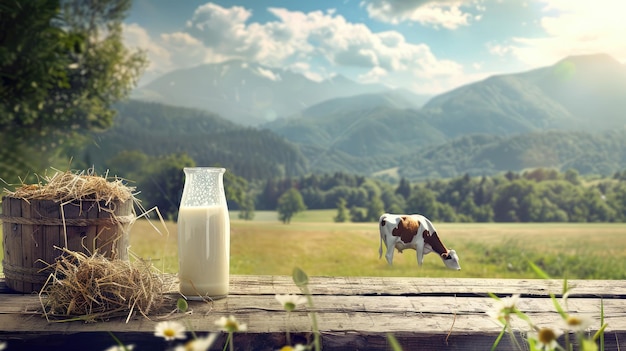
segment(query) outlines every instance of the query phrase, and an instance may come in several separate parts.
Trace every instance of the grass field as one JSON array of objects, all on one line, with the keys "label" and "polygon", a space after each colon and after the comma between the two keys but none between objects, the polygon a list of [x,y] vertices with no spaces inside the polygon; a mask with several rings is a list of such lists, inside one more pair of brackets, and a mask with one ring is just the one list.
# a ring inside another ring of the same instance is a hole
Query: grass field
[{"label": "grass field", "polygon": [[[289,225],[279,222],[275,212],[256,211],[254,221],[237,220],[237,213],[231,213],[231,274],[290,275],[294,266],[299,266],[310,275],[343,276],[477,277],[494,278],[537,278],[529,268],[528,261],[537,263],[554,278],[609,279],[626,279],[626,224],[596,223],[529,223],[525,224],[491,223],[435,223],[444,243],[458,252],[462,267],[459,272],[446,269],[435,254],[426,255],[423,267],[417,268],[415,251],[409,250],[394,255],[394,266],[388,266],[384,258],[378,258],[379,236],[377,223],[333,223],[334,210],[300,212]],[[177,272],[176,223],[166,222],[169,234],[160,235],[146,220],[139,220],[133,226],[130,236],[131,250],[140,257],[153,260],[156,267],[166,272]],[[152,221],[155,226],[163,231],[163,223]]]}]

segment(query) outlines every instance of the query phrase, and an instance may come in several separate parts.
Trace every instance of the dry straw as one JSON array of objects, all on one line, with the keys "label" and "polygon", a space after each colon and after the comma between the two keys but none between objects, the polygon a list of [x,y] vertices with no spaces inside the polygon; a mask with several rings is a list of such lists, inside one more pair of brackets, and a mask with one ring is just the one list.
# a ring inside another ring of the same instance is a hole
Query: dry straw
[{"label": "dry straw", "polygon": [[103,256],[98,254],[87,255],[83,253],[59,248],[64,253],[59,260],[50,266],[55,271],[51,275],[39,294],[42,307],[48,321],[70,321],[75,320],[96,321],[126,315],[128,320],[136,310],[146,317],[153,312],[158,312],[164,306],[167,286],[163,279],[163,275],[154,268],[150,262],[138,259],[133,261],[109,260]]},{"label": "dry straw", "polygon": [[[163,280],[163,275],[154,268],[151,263],[135,257],[132,261],[115,259],[111,260],[95,251],[89,254],[73,251],[66,248],[55,247],[62,255],[53,263],[43,262],[53,271],[39,293],[44,315],[48,321],[64,321],[81,320],[90,321],[105,320],[111,317],[127,315],[127,320],[137,311],[145,316],[162,308],[165,301],[164,291],[170,288]],[[115,201],[126,201],[131,200],[143,211],[138,218],[133,210],[133,221],[147,214],[133,194],[134,188],[125,185],[123,180],[116,178],[111,180],[95,175],[93,171],[76,173],[68,171],[55,173],[52,177],[43,177],[43,183],[29,185],[23,184],[14,191],[4,190],[9,196],[26,200],[52,200],[61,204],[61,211],[65,204],[89,200],[98,202],[99,210],[111,212],[115,216],[110,206]],[[164,225],[158,209],[154,208],[159,217]]]},{"label": "dry straw", "polygon": [[56,172],[52,177],[44,176],[38,184],[23,184],[14,191],[5,190],[8,196],[30,200],[34,199],[41,200],[50,200],[62,203],[84,200],[89,200],[102,201],[106,206],[117,200],[124,202],[131,199],[137,203],[137,201],[134,197],[133,192],[136,188],[125,185],[122,179],[117,178],[109,179],[95,175],[93,171],[76,173],[69,171],[63,172]]}]

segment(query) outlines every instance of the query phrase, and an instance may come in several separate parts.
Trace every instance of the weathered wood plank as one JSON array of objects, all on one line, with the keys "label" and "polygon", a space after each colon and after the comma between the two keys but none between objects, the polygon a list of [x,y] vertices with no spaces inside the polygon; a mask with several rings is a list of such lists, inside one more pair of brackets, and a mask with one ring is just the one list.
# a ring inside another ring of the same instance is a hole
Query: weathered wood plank
[{"label": "weathered wood plank", "polygon": [[[556,313],[548,292],[560,291],[562,281],[416,278],[310,277],[310,288],[313,294],[314,309],[301,306],[289,316],[275,299],[274,294],[300,293],[289,276],[231,276],[231,296],[211,303],[189,302],[194,314],[184,316],[185,323],[196,332],[217,332],[214,321],[223,316],[233,315],[242,322],[248,324],[248,332],[234,336],[239,350],[273,350],[285,343],[285,333],[287,324],[295,340],[304,340],[311,332],[311,321],[307,312],[317,312],[324,350],[389,350],[386,334],[390,333],[397,337],[405,350],[488,350],[502,328],[484,313],[493,307],[494,300],[486,296],[488,291],[502,294],[523,293],[519,306],[536,324],[546,326],[559,326],[561,317]],[[152,321],[140,316],[134,316],[127,325],[121,317],[98,323],[67,322],[63,323],[49,323],[41,316],[38,295],[28,295],[3,293],[0,297],[0,340],[13,339],[10,349],[15,350],[48,346],[61,340],[72,341],[65,348],[75,345],[89,345],[93,349],[103,349],[113,344],[108,332],[112,332],[125,342],[141,345],[140,349],[165,349],[167,345],[152,335],[159,316],[151,316]],[[626,283],[619,281],[570,281],[575,293],[568,298],[568,310],[572,313],[585,314],[594,320],[591,331],[600,327],[600,304],[604,303],[604,319],[609,325],[606,331],[606,350],[626,349],[626,305],[624,301]],[[514,326],[520,333],[529,329],[526,323],[516,319]],[[497,350],[515,349],[506,337]]]},{"label": "weathered wood plank", "polygon": [[[309,285],[312,295],[323,295],[327,294],[352,296],[357,295],[379,295],[383,296],[394,295],[404,296],[415,295],[458,296],[488,296],[489,292],[501,295],[521,294],[525,296],[546,296],[551,293],[561,296],[563,280],[522,279],[443,278],[370,277],[311,277]],[[232,294],[270,294],[299,293],[300,291],[294,284],[290,276],[256,276],[238,275],[231,277]],[[616,280],[569,280],[568,284],[572,289],[571,296],[583,296],[611,298],[615,297],[626,298],[626,281]]]},{"label": "weathered wood plank", "polygon": [[[549,293],[553,293],[557,296],[561,296],[563,281],[559,280],[525,279],[442,278],[370,277],[335,277],[317,276],[310,278],[309,287],[313,295],[337,295],[354,296],[359,295],[396,296],[425,296],[429,295],[438,296],[476,296],[487,297],[489,292],[502,296],[508,296],[516,293],[525,296],[542,296],[547,297]],[[270,295],[292,293],[300,293],[299,289],[288,276],[231,275],[231,295]],[[569,280],[568,284],[572,290],[569,296],[578,297],[626,298],[626,280]],[[12,293],[6,287],[4,280],[0,278],[0,293]],[[173,281],[176,277],[172,274],[168,274],[169,280]],[[176,287],[176,283],[172,283],[172,287]]]},{"label": "weathered wood plank", "polygon": [[[429,346],[433,349],[447,349],[453,345],[457,345],[456,349],[472,349],[467,346],[489,346],[495,339],[500,328],[481,314],[440,315],[429,313],[404,313],[397,316],[389,315],[376,315],[366,312],[339,311],[325,312],[318,311],[320,327],[326,349],[352,349],[347,345],[353,345],[362,349],[386,349],[385,334],[391,333],[400,339],[406,349],[411,351],[413,345]],[[310,320],[305,313],[293,313],[287,322],[286,314],[249,309],[245,311],[234,308],[225,313],[217,309],[208,314],[196,313],[196,317],[185,319],[188,326],[197,332],[216,331],[212,321],[223,315],[234,314],[239,320],[248,324],[250,330],[245,334],[235,336],[242,342],[247,343],[252,339],[265,344],[281,345],[276,342],[284,338],[286,322],[293,334],[306,335],[310,330]],[[70,336],[77,332],[89,333],[102,332],[98,337],[105,343],[109,340],[106,332],[110,331],[118,335],[129,331],[142,332],[147,336],[152,334],[155,322],[148,321],[142,317],[133,320],[128,324],[118,320],[93,324],[59,323],[48,324],[38,316],[19,317],[18,323],[12,325],[11,331],[3,330],[0,334],[0,338],[9,339],[25,337],[22,333],[30,333],[36,329],[38,334],[30,336],[55,335],[59,338],[64,335]],[[615,340],[609,336],[616,336],[624,343],[623,323],[625,316],[609,317],[605,320],[611,325],[621,325],[623,331],[618,333],[611,329],[607,330],[607,341]],[[555,325],[560,317],[554,313],[531,313],[530,318],[543,321],[547,325]],[[0,315],[0,324],[15,323],[16,319],[6,319],[4,315]],[[521,324],[518,330],[528,330]],[[364,348],[366,339],[369,348]],[[626,344],[621,344],[622,349]]]},{"label": "weathered wood plank", "polygon": [[[310,331],[310,323],[307,312],[316,311],[323,322],[322,330],[334,331],[346,328],[363,332],[372,332],[413,331],[414,327],[408,321],[422,321],[420,331],[431,333],[447,333],[454,324],[453,330],[461,332],[494,331],[499,332],[500,328],[484,313],[492,308],[493,300],[489,298],[413,297],[363,297],[333,296],[315,296],[313,309],[308,309],[303,306],[290,315],[290,325],[294,331]],[[218,300],[210,304],[190,301],[189,306],[195,312],[184,319],[202,331],[216,330],[211,320],[232,314],[248,324],[251,332],[284,332],[286,315],[280,305],[272,296],[232,296],[226,299]],[[7,295],[0,302],[0,325],[8,325],[5,330],[26,331],[33,330],[64,331],[68,323],[47,323],[38,312],[41,308],[33,296]],[[542,323],[554,323],[559,321],[560,317],[549,299],[539,298],[522,298],[519,304],[519,308]],[[610,325],[608,330],[626,330],[626,311],[622,300],[606,300],[604,304],[604,318]],[[600,299],[573,298],[568,301],[569,312],[583,314],[597,320],[599,327],[600,309]],[[94,323],[79,327],[85,331],[123,331],[129,327],[122,321],[110,321],[105,323]],[[133,330],[151,332],[154,325],[141,316],[133,319]],[[14,323],[3,324],[3,321]]]}]

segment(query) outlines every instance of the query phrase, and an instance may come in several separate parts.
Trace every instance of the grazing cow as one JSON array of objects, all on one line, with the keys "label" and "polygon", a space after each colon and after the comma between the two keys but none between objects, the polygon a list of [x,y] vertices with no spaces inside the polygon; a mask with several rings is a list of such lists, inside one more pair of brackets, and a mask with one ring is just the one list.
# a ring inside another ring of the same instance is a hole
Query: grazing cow
[{"label": "grazing cow", "polygon": [[380,239],[379,258],[382,257],[382,244],[385,243],[386,249],[386,259],[391,266],[393,261],[394,247],[401,253],[405,249],[414,249],[417,253],[417,262],[420,267],[423,261],[423,256],[433,251],[437,253],[448,268],[457,270],[461,269],[456,251],[452,249],[448,250],[439,238],[433,224],[429,219],[421,215],[390,214],[384,213],[379,220]]}]

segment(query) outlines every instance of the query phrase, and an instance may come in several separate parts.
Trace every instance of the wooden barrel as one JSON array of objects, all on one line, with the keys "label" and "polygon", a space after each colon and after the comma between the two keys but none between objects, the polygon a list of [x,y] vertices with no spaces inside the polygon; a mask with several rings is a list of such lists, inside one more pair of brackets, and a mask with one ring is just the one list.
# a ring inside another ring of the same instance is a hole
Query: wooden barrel
[{"label": "wooden barrel", "polygon": [[2,262],[6,283],[13,290],[26,293],[39,292],[52,272],[48,265],[53,264],[63,252],[57,248],[66,248],[72,251],[78,251],[90,255],[97,252],[110,259],[128,260],[128,231],[133,218],[133,201],[113,201],[107,205],[103,201],[85,200],[62,204],[51,200],[28,200],[6,196],[2,200],[2,213],[0,217],[3,223],[3,239],[4,257]]}]

